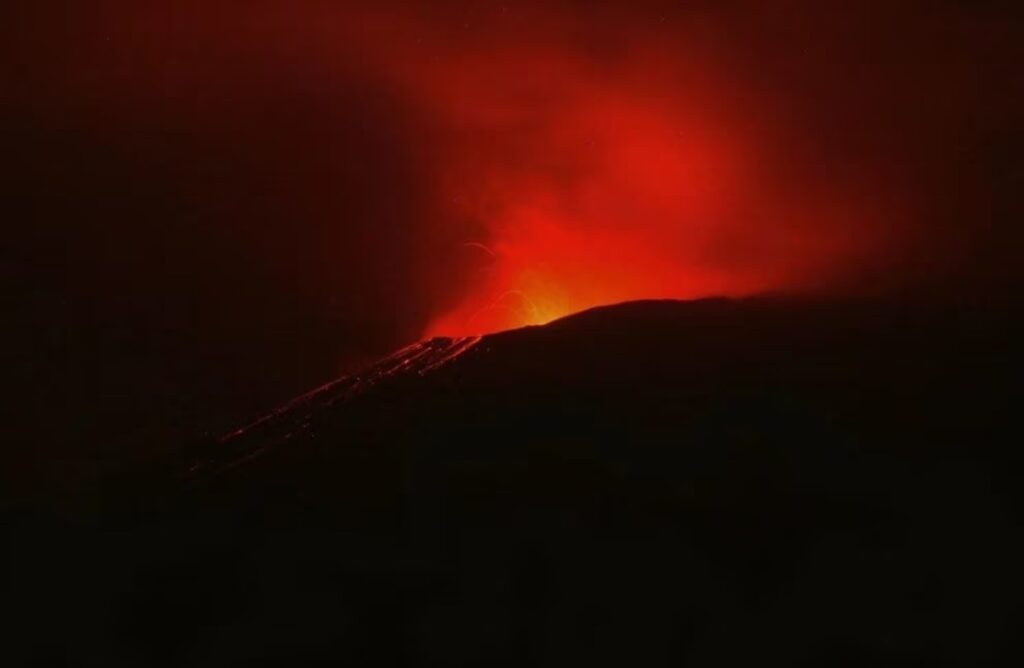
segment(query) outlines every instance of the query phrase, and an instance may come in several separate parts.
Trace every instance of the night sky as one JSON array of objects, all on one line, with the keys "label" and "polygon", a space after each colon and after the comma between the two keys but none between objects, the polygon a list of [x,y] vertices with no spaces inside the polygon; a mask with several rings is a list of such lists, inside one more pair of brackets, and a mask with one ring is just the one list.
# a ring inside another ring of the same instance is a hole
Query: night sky
[{"label": "night sky", "polygon": [[14,496],[71,489],[98,471],[228,427],[380,354],[426,335],[472,333],[536,323],[599,304],[649,297],[694,297],[780,291],[907,296],[1012,294],[1020,282],[1022,30],[1008,3],[984,2],[555,2],[42,2],[3,8],[0,109],[5,148],[5,283],[11,293],[5,339],[16,391],[4,486]]}]

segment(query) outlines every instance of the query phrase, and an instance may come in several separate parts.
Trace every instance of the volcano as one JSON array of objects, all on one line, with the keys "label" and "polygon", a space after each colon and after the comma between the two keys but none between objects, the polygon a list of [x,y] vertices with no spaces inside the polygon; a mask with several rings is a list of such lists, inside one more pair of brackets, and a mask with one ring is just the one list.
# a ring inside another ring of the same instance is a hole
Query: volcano
[{"label": "volcano", "polygon": [[[57,615],[89,641],[75,653],[128,663],[301,665],[327,660],[363,665],[753,665],[995,665],[1020,650],[1011,620],[1021,601],[1019,533],[1011,500],[1019,454],[1009,454],[1018,341],[1008,311],[995,308],[952,309],[923,305],[765,297],[741,300],[647,301],[597,308],[547,324],[478,337],[438,338],[416,343],[217,439],[193,444],[178,457],[112,485],[102,523],[117,530],[64,532],[41,542],[47,555],[75,550],[83,573],[52,575],[33,547],[19,552],[46,584],[24,585],[29,611],[45,609],[46,594],[75,581],[81,606]],[[97,600],[129,614],[111,619],[87,613]]]}]

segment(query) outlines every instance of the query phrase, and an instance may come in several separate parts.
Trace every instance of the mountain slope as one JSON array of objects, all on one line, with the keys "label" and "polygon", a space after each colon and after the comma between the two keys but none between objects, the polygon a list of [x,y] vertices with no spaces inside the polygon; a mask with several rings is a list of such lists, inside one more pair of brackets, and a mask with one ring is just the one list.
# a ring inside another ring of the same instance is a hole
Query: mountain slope
[{"label": "mountain slope", "polygon": [[100,549],[103,573],[131,595],[131,620],[102,629],[110,647],[130,646],[129,655],[175,665],[252,661],[263,664],[347,661],[362,665],[735,665],[767,662],[785,665],[986,665],[1007,661],[1019,651],[1012,623],[1022,592],[1016,566],[1023,556],[1013,497],[1019,458],[1003,434],[1013,427],[1017,321],[1007,312],[948,310],[928,305],[769,299],[641,302],[596,309],[543,326],[469,339],[438,339],[415,344],[354,375],[318,389],[247,427],[190,451],[162,483],[135,494],[125,540]]}]

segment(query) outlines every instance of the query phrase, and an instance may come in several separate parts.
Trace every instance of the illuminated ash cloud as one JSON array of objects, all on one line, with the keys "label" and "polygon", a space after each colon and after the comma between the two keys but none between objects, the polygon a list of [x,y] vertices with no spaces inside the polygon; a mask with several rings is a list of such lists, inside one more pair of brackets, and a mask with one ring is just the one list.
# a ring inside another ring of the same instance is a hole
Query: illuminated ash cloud
[{"label": "illuminated ash cloud", "polygon": [[[468,335],[540,322],[595,305],[640,298],[740,295],[775,290],[876,292],[989,284],[1019,265],[1012,256],[1020,170],[1018,44],[1009,23],[991,3],[858,3],[640,2],[344,2],[104,3],[101,10],[71,12],[49,52],[32,63],[38,80],[68,79],[51,90],[30,79],[25,89],[63,128],[72,118],[91,144],[111,153],[111,183],[147,174],[131,160],[171,166],[171,183],[144,184],[168,192],[175,220],[195,221],[212,256],[215,243],[231,250],[242,291],[269,283],[291,304],[308,304],[312,319],[343,347],[382,350],[425,334]],[[41,34],[22,31],[26,46],[42,43],[54,26],[40,18]],[[218,265],[196,278],[206,287],[224,279]],[[232,292],[210,311],[220,312],[240,302]]]},{"label": "illuminated ash cloud", "polygon": [[[889,286],[904,279],[923,253],[933,267],[950,239],[930,227],[924,236],[920,221],[932,214],[920,201],[929,194],[916,171],[933,163],[929,142],[963,122],[965,104],[933,102],[963,92],[958,56],[941,49],[951,30],[940,16],[920,26],[898,23],[913,18],[893,12],[891,26],[873,22],[878,12],[826,13],[802,6],[768,14],[753,7],[682,13],[658,7],[628,11],[551,4],[470,10],[452,7],[429,15],[414,11],[356,12],[344,39],[369,71],[388,79],[436,128],[426,141],[435,209],[434,223],[459,239],[432,259],[459,286],[426,328],[427,334],[467,334],[543,322],[591,306],[640,298],[747,294],[775,290],[830,291]],[[932,67],[901,40],[931,56],[944,56]]]}]

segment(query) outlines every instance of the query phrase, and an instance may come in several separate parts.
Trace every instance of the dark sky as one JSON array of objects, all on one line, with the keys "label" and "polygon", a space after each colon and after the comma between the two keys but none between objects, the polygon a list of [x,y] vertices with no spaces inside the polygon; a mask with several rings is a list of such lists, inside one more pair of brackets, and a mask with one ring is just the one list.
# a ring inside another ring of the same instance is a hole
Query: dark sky
[{"label": "dark sky", "polygon": [[472,331],[539,321],[598,303],[643,297],[686,297],[790,289],[842,292],[964,294],[1014,291],[1019,282],[1021,162],[1021,23],[1006,2],[735,3],[581,2],[55,2],[43,0],[5,8],[0,113],[5,141],[5,282],[13,294],[8,343],[18,392],[8,471],[23,488],[57,486],[133,454],[143,456],[204,431],[217,432],[367,359],[428,333]]}]

